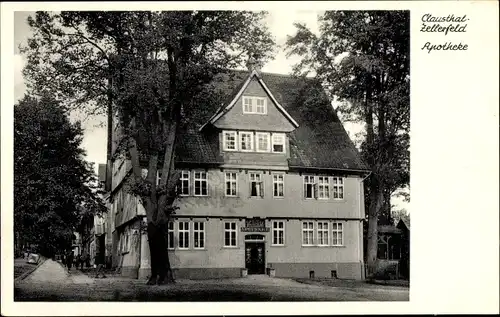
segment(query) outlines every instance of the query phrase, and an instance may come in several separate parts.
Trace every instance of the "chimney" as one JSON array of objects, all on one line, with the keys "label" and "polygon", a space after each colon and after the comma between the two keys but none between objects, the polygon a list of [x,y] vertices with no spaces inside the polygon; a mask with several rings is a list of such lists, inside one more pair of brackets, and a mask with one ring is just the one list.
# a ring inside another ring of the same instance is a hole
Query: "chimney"
[{"label": "chimney", "polygon": [[254,70],[260,73],[261,69],[260,64],[258,60],[255,55],[256,54],[251,54],[248,59],[247,63],[246,64],[247,67],[249,72],[251,72]]}]

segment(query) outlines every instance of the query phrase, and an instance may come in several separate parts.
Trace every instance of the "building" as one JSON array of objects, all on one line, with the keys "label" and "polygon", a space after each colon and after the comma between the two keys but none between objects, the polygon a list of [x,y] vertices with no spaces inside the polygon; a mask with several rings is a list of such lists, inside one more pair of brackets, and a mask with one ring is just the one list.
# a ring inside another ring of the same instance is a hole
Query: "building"
[{"label": "building", "polygon": [[[275,74],[262,73],[257,69],[251,67],[249,71],[232,71],[231,76],[223,75],[217,86],[228,97],[222,106],[200,112],[183,127],[176,146],[176,166],[181,172],[180,196],[176,202],[178,208],[174,221],[169,224],[169,255],[175,278],[238,277],[246,270],[249,274],[271,273],[281,277],[334,277],[352,279],[364,279],[363,246],[364,195],[363,180],[368,171],[320,85],[316,81]],[[114,266],[120,267],[123,275],[144,279],[150,271],[147,235],[140,229],[145,220],[145,211],[138,198],[132,196],[123,189],[124,179],[130,175],[130,161],[115,159],[113,165],[111,196],[114,219]],[[114,153],[119,137],[120,127],[116,124],[113,134]]]}]

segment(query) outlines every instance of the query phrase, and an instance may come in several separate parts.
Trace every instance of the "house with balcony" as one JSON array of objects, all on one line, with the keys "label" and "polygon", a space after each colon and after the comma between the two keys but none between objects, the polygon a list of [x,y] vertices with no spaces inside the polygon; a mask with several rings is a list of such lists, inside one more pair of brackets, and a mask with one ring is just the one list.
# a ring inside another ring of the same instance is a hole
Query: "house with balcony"
[{"label": "house with balcony", "polygon": [[[168,245],[170,260],[176,278],[238,277],[242,271],[251,274],[264,274],[270,272],[279,277],[328,277],[354,279],[364,279],[363,246],[364,195],[363,180],[368,171],[320,84],[312,79],[303,79],[285,75],[264,73],[250,64],[249,71],[233,71],[218,84],[226,97],[226,103],[200,113],[182,128],[177,140],[175,165],[181,172],[178,198],[175,203],[179,208],[168,226]],[[145,279],[150,271],[147,235],[139,229],[145,222],[145,211],[139,199],[123,190],[124,179],[130,176],[130,161],[114,159],[111,196],[114,219],[113,247],[114,265],[120,267],[123,275]],[[113,135],[115,148],[120,128],[118,124]]]}]

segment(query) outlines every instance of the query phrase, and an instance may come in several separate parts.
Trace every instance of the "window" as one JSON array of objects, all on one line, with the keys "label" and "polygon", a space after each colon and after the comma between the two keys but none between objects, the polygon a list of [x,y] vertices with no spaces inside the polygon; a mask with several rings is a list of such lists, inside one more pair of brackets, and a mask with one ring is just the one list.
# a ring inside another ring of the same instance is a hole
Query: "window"
[{"label": "window", "polygon": [[344,199],[344,182],[342,177],[333,177],[333,198],[336,199]]},{"label": "window", "polygon": [[237,245],[237,239],[236,237],[237,233],[236,226],[236,222],[225,222],[224,225],[224,246],[227,247],[236,247]]},{"label": "window", "polygon": [[226,196],[236,196],[237,194],[237,174],[233,172],[227,172],[229,173],[225,173],[225,186]]},{"label": "window", "polygon": [[321,199],[329,199],[330,197],[330,193],[329,189],[330,189],[329,181],[329,177],[321,176],[319,176],[318,179],[318,198]]},{"label": "window", "polygon": [[272,245],[284,245],[284,222],[282,221],[273,221],[272,232]]},{"label": "window", "polygon": [[284,174],[280,174],[273,174],[273,197],[284,197]]},{"label": "window", "polygon": [[268,133],[262,133],[257,132],[256,135],[256,142],[257,152],[269,152],[270,150],[270,134]]},{"label": "window", "polygon": [[267,100],[266,98],[258,97],[250,97],[247,96],[243,97],[243,113],[250,114],[266,114],[267,112]]},{"label": "window", "polygon": [[253,151],[253,133],[251,132],[239,132],[240,140],[240,150],[248,152]]},{"label": "window", "polygon": [[261,179],[261,174],[257,173],[250,173],[250,196],[253,197],[263,197],[264,195],[262,177]]},{"label": "window", "polygon": [[194,173],[194,195],[197,196],[208,196],[207,173],[203,171],[197,171],[195,172]]},{"label": "window", "polygon": [[280,134],[274,133],[272,136],[272,141],[273,153],[285,153],[285,134],[279,133]]},{"label": "window", "polygon": [[205,245],[205,229],[204,222],[194,222],[194,249],[204,249]]},{"label": "window", "polygon": [[236,151],[237,149],[237,144],[236,139],[237,141],[237,135],[236,131],[224,131],[223,134],[223,146],[224,150],[229,151]]},{"label": "window", "polygon": [[343,245],[343,224],[337,222],[332,224],[332,245],[336,246],[340,246]]},{"label": "window", "polygon": [[174,242],[174,222],[170,221],[169,223],[168,221],[168,249],[174,249],[175,245]]},{"label": "window", "polygon": [[318,245],[325,246],[329,245],[329,223],[327,222],[318,222],[317,225],[317,235]]},{"label": "window", "polygon": [[188,249],[189,247],[189,222],[179,222],[178,225],[178,237],[179,249]]},{"label": "window", "polygon": [[181,175],[180,180],[181,183],[180,188],[180,195],[183,196],[188,196],[190,193],[190,172],[188,171],[181,171]]},{"label": "window", "polygon": [[313,238],[314,230],[314,226],[313,222],[303,222],[302,225],[302,245],[313,245]]},{"label": "window", "polygon": [[316,197],[315,192],[315,187],[314,176],[310,176],[306,175],[304,177],[304,197],[307,199],[312,199]]}]

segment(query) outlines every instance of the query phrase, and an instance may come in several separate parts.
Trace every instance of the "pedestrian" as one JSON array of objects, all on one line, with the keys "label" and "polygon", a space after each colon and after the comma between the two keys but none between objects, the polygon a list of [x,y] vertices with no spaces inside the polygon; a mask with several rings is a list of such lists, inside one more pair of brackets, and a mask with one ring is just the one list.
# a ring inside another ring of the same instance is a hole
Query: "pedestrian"
[{"label": "pedestrian", "polygon": [[69,250],[67,257],[66,263],[67,262],[68,271],[70,271],[73,264],[73,255],[74,257],[72,250]]},{"label": "pedestrian", "polygon": [[102,274],[102,278],[106,278],[105,274],[104,273],[104,269],[103,264],[104,264],[101,258],[101,254],[99,252],[95,257],[95,263],[97,267],[96,268],[96,273],[95,278],[99,278],[100,274]]}]

